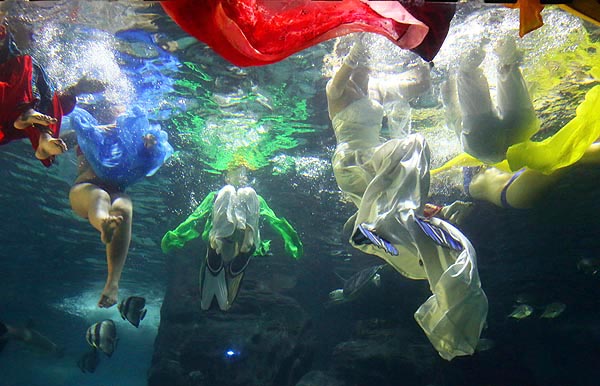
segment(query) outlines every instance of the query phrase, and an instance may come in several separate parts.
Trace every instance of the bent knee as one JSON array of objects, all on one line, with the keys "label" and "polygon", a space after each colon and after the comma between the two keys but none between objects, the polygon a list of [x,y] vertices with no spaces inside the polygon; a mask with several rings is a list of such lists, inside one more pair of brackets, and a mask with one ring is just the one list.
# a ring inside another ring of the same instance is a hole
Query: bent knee
[{"label": "bent knee", "polygon": [[119,198],[113,202],[111,209],[111,214],[122,216],[124,221],[128,221],[131,219],[133,211],[133,206],[130,200],[128,199]]}]

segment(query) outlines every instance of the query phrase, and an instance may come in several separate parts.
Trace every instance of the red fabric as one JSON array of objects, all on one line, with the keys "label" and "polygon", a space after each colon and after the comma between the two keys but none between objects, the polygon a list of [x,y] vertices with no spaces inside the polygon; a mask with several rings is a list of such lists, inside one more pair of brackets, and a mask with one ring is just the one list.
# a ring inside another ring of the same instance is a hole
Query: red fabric
[{"label": "red fabric", "polygon": [[[426,4],[419,8],[412,7],[414,12],[424,19],[425,23],[413,16],[399,1],[344,0],[340,1],[293,0],[170,0],[160,2],[166,13],[185,31],[208,45],[217,53],[237,66],[253,66],[274,63],[302,50],[327,40],[353,32],[371,32],[383,35],[402,48],[413,49],[427,60],[432,60],[443,42],[451,19],[454,13],[454,5]],[[438,12],[444,12],[442,19],[437,16]],[[447,24],[436,25],[442,21]]]},{"label": "red fabric", "polygon": [[[21,114],[35,103],[33,96],[31,83],[33,67],[32,64],[32,58],[28,55],[11,57],[3,63],[0,63],[0,145],[6,144],[14,140],[29,138],[35,151],[39,144],[40,131],[33,126],[20,130],[14,128],[14,122]],[[53,99],[52,111],[47,112],[48,115],[57,118],[57,122],[49,126],[53,136],[58,138],[63,112],[57,93]],[[53,161],[53,157],[40,161],[46,166],[50,166]]]},{"label": "red fabric", "polygon": [[0,146],[14,140],[28,137],[25,131],[15,129],[13,125],[15,121],[23,111],[27,109],[34,102],[32,94],[31,82],[32,72],[32,60],[30,56],[25,55],[23,56],[11,57],[6,61],[0,64]]}]

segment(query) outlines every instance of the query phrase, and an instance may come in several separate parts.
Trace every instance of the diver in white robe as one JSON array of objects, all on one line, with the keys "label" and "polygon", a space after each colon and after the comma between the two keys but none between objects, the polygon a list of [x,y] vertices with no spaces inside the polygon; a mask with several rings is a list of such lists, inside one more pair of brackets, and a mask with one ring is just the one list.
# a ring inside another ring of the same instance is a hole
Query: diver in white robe
[{"label": "diver in white robe", "polygon": [[456,356],[473,354],[478,343],[487,316],[488,302],[479,280],[475,250],[467,238],[451,224],[434,217],[428,218],[423,215],[429,188],[429,172],[430,152],[424,138],[417,133],[402,139],[395,138],[384,142],[380,139],[383,111],[381,104],[368,97],[369,70],[362,62],[365,55],[362,44],[359,40],[353,47],[341,67],[327,85],[328,109],[337,140],[337,145],[332,161],[335,177],[340,188],[359,209],[346,225],[352,227],[350,243],[359,250],[380,257],[409,279],[428,279],[432,295],[416,312],[414,317],[443,359],[450,360]]},{"label": "diver in white robe", "polygon": [[499,41],[495,49],[498,58],[497,71],[497,109],[492,104],[488,82],[480,66],[485,54],[481,47],[468,52],[461,61],[455,78],[451,77],[442,87],[442,97],[447,111],[453,111],[448,118],[449,126],[454,129],[460,139],[464,151],[474,157],[486,163],[493,164],[504,160],[509,147],[527,140],[538,131],[539,125],[528,90],[520,69],[521,54],[517,49],[514,39],[507,37]]},{"label": "diver in white robe", "polygon": [[245,270],[260,241],[259,225],[260,205],[257,194],[252,187],[241,187],[237,189],[234,185],[239,186],[244,183],[239,180],[246,178],[242,175],[234,176],[234,173],[229,173],[229,183],[218,191],[212,211],[212,228],[209,234],[209,244],[207,248],[207,254],[200,271],[201,309],[206,310],[210,307],[215,297],[220,309],[224,311],[229,310],[238,294]]}]

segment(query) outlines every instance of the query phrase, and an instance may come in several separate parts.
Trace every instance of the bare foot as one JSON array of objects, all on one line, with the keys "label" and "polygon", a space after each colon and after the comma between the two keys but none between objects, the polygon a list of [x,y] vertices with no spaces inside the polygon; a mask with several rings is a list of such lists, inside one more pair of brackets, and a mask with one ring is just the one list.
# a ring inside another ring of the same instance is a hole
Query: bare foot
[{"label": "bare foot", "polygon": [[114,232],[123,221],[123,216],[116,216],[110,215],[109,217],[103,220],[102,224],[101,239],[104,244],[109,244],[112,240]]},{"label": "bare foot", "polygon": [[52,124],[57,122],[57,119],[41,113],[36,111],[32,109],[30,109],[20,115],[14,123],[14,127],[17,129],[22,130],[35,124],[39,124],[45,126]]},{"label": "bare foot", "polygon": [[118,286],[109,286],[104,288],[100,299],[98,302],[98,307],[103,308],[109,308],[113,306],[117,303],[118,291]]},{"label": "bare foot", "polygon": [[67,147],[64,141],[59,138],[55,138],[50,135],[46,133],[41,133],[39,144],[35,154],[37,159],[46,159],[51,157],[57,155],[61,154],[67,151]]}]

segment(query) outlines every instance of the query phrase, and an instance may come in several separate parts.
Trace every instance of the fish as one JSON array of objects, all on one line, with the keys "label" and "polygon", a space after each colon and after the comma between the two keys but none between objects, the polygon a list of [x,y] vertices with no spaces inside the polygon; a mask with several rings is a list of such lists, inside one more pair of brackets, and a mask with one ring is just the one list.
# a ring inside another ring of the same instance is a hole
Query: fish
[{"label": "fish", "polygon": [[548,304],[540,317],[540,318],[544,318],[551,319],[556,317],[560,315],[566,309],[566,305],[563,303],[557,302],[553,302],[555,303]]},{"label": "fish", "polygon": [[600,272],[600,259],[596,258],[581,258],[577,263],[577,269],[581,272],[585,274],[594,276]]},{"label": "fish", "polygon": [[100,362],[100,358],[97,351],[94,347],[92,350],[82,355],[77,361],[77,365],[83,373],[94,373],[97,367]]},{"label": "fish", "polygon": [[8,341],[8,329],[6,325],[4,323],[0,322],[0,352],[2,352],[5,346]]},{"label": "fish", "polygon": [[86,334],[86,340],[90,346],[103,352],[109,357],[111,357],[116,347],[118,341],[116,327],[115,323],[112,320],[108,319],[96,323],[89,327]]},{"label": "fish", "polygon": [[516,306],[512,313],[507,316],[510,317],[517,319],[523,319],[529,316],[533,313],[533,307],[529,305],[525,304],[521,304],[517,306]]},{"label": "fish", "polygon": [[130,322],[134,326],[138,328],[140,323],[144,318],[147,312],[145,308],[145,298],[136,296],[131,296],[124,300],[118,305],[118,309],[122,318]]},{"label": "fish", "polygon": [[495,347],[495,343],[492,339],[484,338],[480,338],[480,339],[475,349],[476,352],[482,352],[490,350],[494,348]]}]

